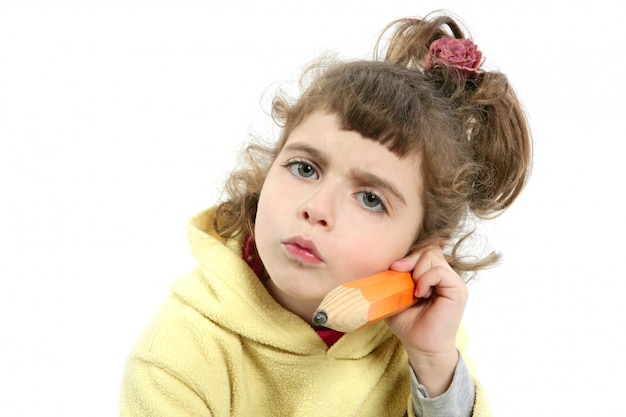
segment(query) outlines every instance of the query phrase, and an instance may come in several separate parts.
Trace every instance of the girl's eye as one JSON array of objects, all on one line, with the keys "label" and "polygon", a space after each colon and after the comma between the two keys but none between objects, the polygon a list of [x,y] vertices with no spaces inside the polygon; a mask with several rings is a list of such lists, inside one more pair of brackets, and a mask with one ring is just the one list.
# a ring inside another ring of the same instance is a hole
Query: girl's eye
[{"label": "girl's eye", "polygon": [[317,179],[318,177],[317,172],[314,166],[306,162],[295,161],[286,165],[291,173],[299,177],[310,179]]},{"label": "girl's eye", "polygon": [[362,205],[367,208],[374,211],[386,212],[386,208],[384,204],[380,198],[375,194],[371,192],[361,192],[357,194],[357,198]]}]

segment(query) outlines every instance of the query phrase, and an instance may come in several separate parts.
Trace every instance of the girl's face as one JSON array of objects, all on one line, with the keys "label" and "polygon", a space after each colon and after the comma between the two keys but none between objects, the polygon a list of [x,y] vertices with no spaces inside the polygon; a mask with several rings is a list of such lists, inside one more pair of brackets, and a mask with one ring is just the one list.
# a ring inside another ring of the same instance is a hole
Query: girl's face
[{"label": "girl's face", "polygon": [[384,146],[353,131],[340,130],[338,116],[313,112],[294,129],[270,169],[260,195],[255,226],[255,238],[258,252],[271,279],[266,282],[267,289],[281,305],[308,321],[325,295],[340,284],[388,269],[392,262],[404,257],[416,238],[423,216],[423,208],[421,198],[423,188],[418,158],[410,157],[400,159]]}]

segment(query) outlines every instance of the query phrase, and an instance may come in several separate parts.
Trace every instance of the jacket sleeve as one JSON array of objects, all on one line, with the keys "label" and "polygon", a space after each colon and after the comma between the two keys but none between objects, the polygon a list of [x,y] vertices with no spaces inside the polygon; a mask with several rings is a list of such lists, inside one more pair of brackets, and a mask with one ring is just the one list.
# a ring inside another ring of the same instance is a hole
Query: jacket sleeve
[{"label": "jacket sleeve", "polygon": [[470,417],[474,406],[475,390],[474,384],[461,354],[457,364],[452,383],[445,393],[435,398],[430,398],[425,388],[418,381],[415,372],[410,366],[411,394],[416,417],[427,417],[448,416],[452,415],[460,417]]},{"label": "jacket sleeve", "polygon": [[212,413],[199,395],[186,383],[174,374],[163,367],[142,359],[132,358],[127,364],[121,388],[120,405],[120,417],[149,417],[166,416],[189,417],[211,417]]},{"label": "jacket sleeve", "polygon": [[413,370],[409,367],[411,383],[411,395],[409,401],[408,416],[413,417],[462,416],[483,417],[491,417],[492,414],[488,398],[484,389],[475,376],[475,367],[472,361],[466,357],[468,338],[466,328],[462,325],[457,336],[457,344],[459,352],[459,359],[452,383],[448,391],[440,396],[431,399],[425,390],[419,383]]},{"label": "jacket sleeve", "polygon": [[[206,347],[214,344],[197,340],[197,334],[201,331],[196,317],[198,313],[186,306],[175,297],[170,297],[160,308],[139,337],[127,362],[121,384],[120,401],[120,416],[125,417],[153,417],[162,416],[195,417],[224,416],[224,410],[229,410],[229,397],[227,393],[206,388],[226,386],[220,376],[223,359],[215,349],[207,351]],[[215,373],[206,372],[209,369],[216,369]]]}]

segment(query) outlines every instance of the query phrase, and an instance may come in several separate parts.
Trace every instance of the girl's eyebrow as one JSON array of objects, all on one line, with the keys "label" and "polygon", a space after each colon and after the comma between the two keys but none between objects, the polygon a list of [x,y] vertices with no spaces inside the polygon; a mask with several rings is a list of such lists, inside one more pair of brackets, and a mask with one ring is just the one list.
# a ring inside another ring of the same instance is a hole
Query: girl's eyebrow
[{"label": "girl's eyebrow", "polygon": [[406,201],[401,192],[390,182],[376,175],[358,168],[351,171],[351,176],[360,183],[379,189],[386,191],[392,194],[397,200],[406,205]]},{"label": "girl's eyebrow", "polygon": [[[406,204],[406,200],[400,191],[390,182],[379,176],[358,168],[351,170],[350,175],[356,182],[386,191],[390,193],[399,201],[404,204]],[[289,151],[304,152],[319,165],[323,167],[327,165],[330,158],[326,153],[309,145],[295,142],[285,145],[285,150]]]},{"label": "girl's eyebrow", "polygon": [[299,143],[290,143],[285,146],[285,150],[289,151],[298,152],[304,152],[319,165],[323,166],[327,165],[329,159],[328,155],[324,152],[316,148],[310,146],[306,144]]}]

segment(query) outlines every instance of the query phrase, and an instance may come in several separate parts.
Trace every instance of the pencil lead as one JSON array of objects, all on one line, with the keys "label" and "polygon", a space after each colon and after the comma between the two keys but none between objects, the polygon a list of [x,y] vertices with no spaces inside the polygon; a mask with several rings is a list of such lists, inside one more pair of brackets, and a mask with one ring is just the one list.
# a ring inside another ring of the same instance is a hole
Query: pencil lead
[{"label": "pencil lead", "polygon": [[312,321],[315,325],[319,326],[324,325],[327,321],[327,316],[325,312],[323,311],[319,311],[314,314]]}]

